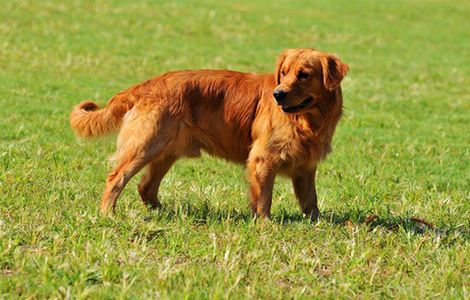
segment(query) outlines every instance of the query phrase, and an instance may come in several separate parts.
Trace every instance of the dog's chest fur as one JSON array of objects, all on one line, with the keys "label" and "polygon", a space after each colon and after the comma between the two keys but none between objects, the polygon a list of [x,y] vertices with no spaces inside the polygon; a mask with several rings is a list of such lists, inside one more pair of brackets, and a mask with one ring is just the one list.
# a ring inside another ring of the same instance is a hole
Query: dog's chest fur
[{"label": "dog's chest fur", "polygon": [[331,144],[336,125],[342,115],[341,107],[338,109],[334,109],[323,114],[320,110],[316,110],[307,115],[292,116],[290,125],[280,130],[283,132],[277,135],[280,139],[276,143],[279,150],[280,157],[283,162],[283,168],[288,169],[306,168],[309,169],[314,168],[320,160],[324,159],[331,151]]}]

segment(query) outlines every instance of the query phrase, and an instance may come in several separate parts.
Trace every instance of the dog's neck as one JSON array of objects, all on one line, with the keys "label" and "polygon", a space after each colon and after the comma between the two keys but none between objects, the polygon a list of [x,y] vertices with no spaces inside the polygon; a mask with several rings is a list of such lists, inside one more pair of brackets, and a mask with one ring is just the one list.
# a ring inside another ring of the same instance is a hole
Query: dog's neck
[{"label": "dog's neck", "polygon": [[322,98],[318,98],[314,108],[306,113],[294,116],[294,122],[295,130],[299,136],[302,136],[305,142],[303,144],[310,148],[316,149],[314,152],[318,159],[323,159],[330,153],[332,148],[331,145],[336,126],[342,114],[342,104],[341,89],[338,88],[330,93],[325,94]]}]

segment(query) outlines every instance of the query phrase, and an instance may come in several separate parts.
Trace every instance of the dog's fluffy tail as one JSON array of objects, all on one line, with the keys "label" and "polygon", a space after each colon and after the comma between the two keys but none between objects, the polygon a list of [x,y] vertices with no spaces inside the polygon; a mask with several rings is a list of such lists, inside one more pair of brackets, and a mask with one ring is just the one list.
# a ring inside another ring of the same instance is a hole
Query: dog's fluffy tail
[{"label": "dog's fluffy tail", "polygon": [[96,103],[92,101],[84,101],[74,107],[70,115],[70,123],[72,128],[78,136],[86,138],[89,137],[97,137],[112,132],[120,126],[124,115],[128,111],[134,106],[134,102],[129,100],[126,93],[121,93],[112,98],[105,107],[100,109]]}]

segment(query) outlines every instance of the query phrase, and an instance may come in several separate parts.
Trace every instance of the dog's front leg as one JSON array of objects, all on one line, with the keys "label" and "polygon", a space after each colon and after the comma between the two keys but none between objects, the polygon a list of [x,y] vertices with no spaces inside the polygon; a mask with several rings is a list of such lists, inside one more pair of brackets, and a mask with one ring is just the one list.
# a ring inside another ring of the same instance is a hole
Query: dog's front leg
[{"label": "dog's front leg", "polygon": [[266,219],[270,219],[270,212],[272,201],[272,197],[273,187],[277,169],[277,161],[269,154],[255,146],[251,151],[248,159],[247,166],[248,178],[250,186],[250,205],[252,212],[256,215]]},{"label": "dog's front leg", "polygon": [[315,179],[316,167],[315,169],[307,171],[300,172],[294,176],[293,176],[292,180],[296,197],[298,200],[301,207],[302,212],[312,219],[312,221],[317,221],[319,214],[317,203],[317,197],[315,183]]}]

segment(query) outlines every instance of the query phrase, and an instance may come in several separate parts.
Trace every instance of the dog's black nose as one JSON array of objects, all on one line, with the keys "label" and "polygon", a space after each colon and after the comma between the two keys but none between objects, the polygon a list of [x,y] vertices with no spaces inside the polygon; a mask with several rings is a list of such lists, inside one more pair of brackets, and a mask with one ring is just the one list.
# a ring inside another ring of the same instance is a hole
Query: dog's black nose
[{"label": "dog's black nose", "polygon": [[285,91],[281,90],[275,90],[273,94],[274,98],[275,98],[277,103],[279,104],[283,104],[287,94]]}]

